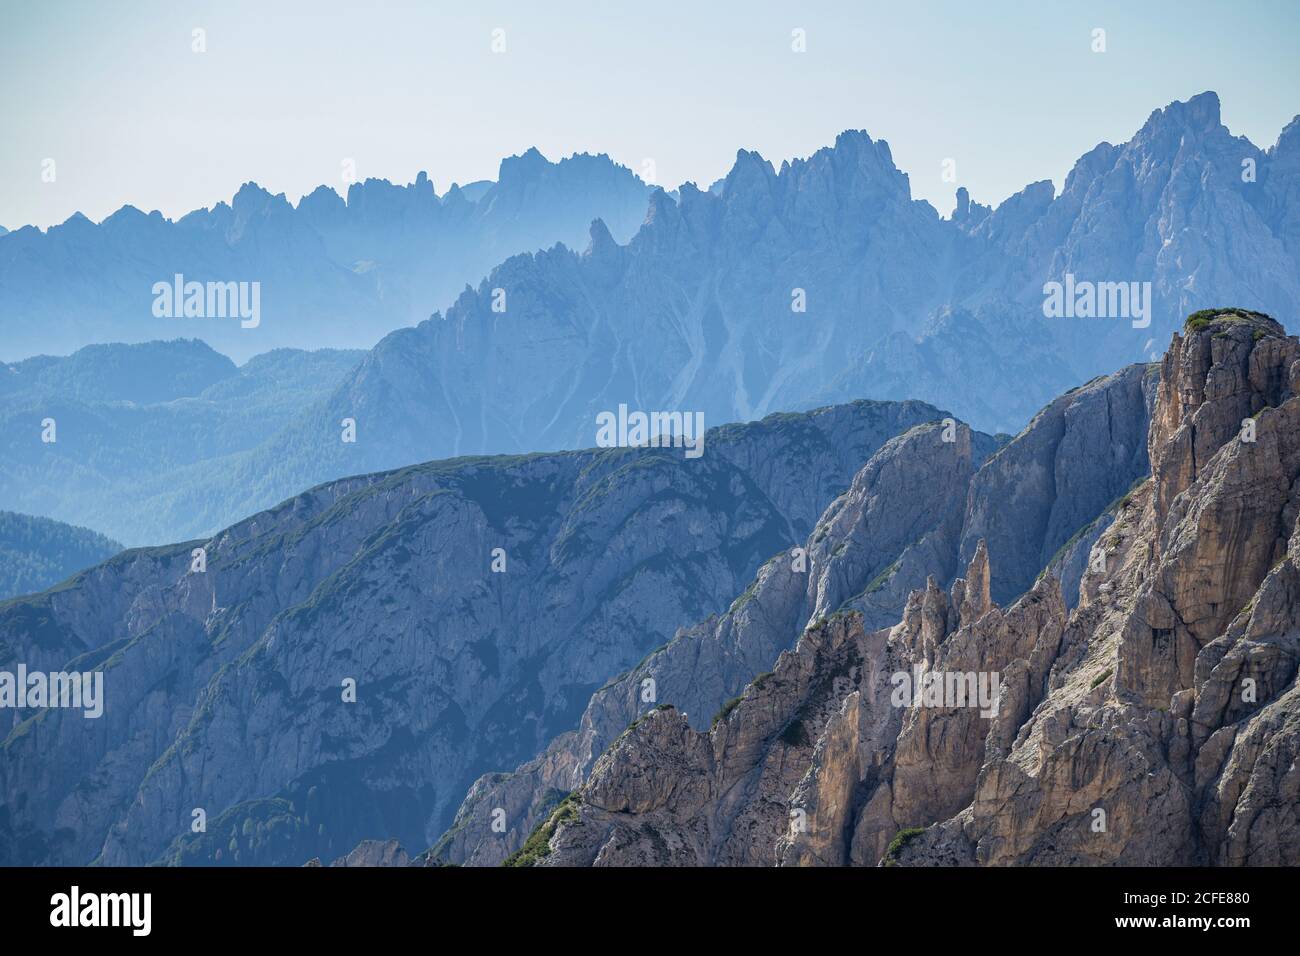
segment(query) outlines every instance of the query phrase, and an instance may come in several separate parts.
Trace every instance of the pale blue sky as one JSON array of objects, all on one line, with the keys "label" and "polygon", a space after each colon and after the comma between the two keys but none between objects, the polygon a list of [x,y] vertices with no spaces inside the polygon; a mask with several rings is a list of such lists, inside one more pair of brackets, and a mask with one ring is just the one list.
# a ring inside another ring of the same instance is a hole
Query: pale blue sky
[{"label": "pale blue sky", "polygon": [[[227,198],[249,178],[294,200],[322,182],[341,189],[341,161],[353,157],[359,175],[409,182],[424,168],[440,193],[452,182],[495,177],[500,158],[535,145],[552,160],[576,151],[605,152],[638,172],[653,157],[659,183],[672,188],[687,178],[705,186],[728,170],[738,147],[754,148],[776,163],[826,146],[844,128],[860,128],[888,141],[915,194],[950,212],[954,185],[941,180],[942,159],[955,158],[958,178],[978,201],[995,203],[1037,178],[1061,181],[1076,158],[1101,140],[1124,141],[1156,107],[1207,89],[1219,91],[1226,125],[1265,147],[1300,109],[1300,3],[1277,0],[1241,2],[892,2],[422,3],[342,2],[21,2],[0,4],[0,226],[49,225],[79,209],[97,221],[126,202],[173,217]],[[191,29],[207,29],[207,53],[191,53]],[[1107,30],[1107,53],[1091,52],[1091,30]],[[791,52],[792,29],[806,29],[807,53]],[[491,30],[505,29],[506,53],[491,53]],[[56,182],[41,182],[41,163],[56,160]]]}]

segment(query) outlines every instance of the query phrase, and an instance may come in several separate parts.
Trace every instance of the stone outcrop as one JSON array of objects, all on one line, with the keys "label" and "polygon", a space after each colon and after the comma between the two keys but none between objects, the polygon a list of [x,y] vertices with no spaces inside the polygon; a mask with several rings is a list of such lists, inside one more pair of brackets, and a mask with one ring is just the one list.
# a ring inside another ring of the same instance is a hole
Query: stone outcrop
[{"label": "stone outcrop", "polygon": [[[779,554],[761,568],[754,582],[722,615],[686,629],[636,667],[606,684],[592,696],[576,732],[559,737],[538,757],[511,774],[490,774],[474,783],[451,828],[430,853],[431,858],[460,863],[495,864],[513,852],[554,803],[554,794],[570,791],[582,782],[595,759],[629,724],[662,701],[670,701],[695,728],[707,727],[710,715],[772,661],[807,624],[861,598],[871,585],[900,575],[898,556],[909,552],[918,540],[932,545],[927,558],[947,563],[955,557],[963,500],[975,467],[994,447],[992,440],[954,422],[947,442],[943,422],[919,426],[885,444],[856,475],[849,490],[829,507],[803,546]],[[491,826],[496,811],[504,811],[505,832]]]},{"label": "stone outcrop", "polygon": [[1059,549],[1149,472],[1147,432],[1156,397],[1157,370],[1154,366],[1133,365],[1067,393],[1044,407],[1018,439],[1006,447],[975,477],[961,543],[961,561],[970,561],[979,541],[985,541],[995,560],[991,588],[994,599],[1004,604],[1024,592]]},{"label": "stone outcrop", "polygon": [[[509,773],[492,773],[474,782],[451,827],[426,858],[481,866],[502,862],[544,820],[558,797],[581,787],[601,752],[628,726],[660,702],[671,702],[697,731],[705,730],[712,715],[795,641],[806,625],[840,611],[857,611],[866,632],[889,627],[903,615],[910,593],[932,579],[959,587],[951,613],[954,622],[976,617],[1004,595],[1019,596],[1052,553],[1070,549],[1106,523],[1116,495],[1142,478],[1147,468],[1145,437],[1157,378],[1152,367],[1133,366],[1072,391],[1043,410],[1023,433],[1002,447],[954,422],[923,426],[886,444],[858,473],[849,492],[830,506],[804,546],[804,571],[794,552],[769,561],[725,615],[683,630],[670,644],[593,694],[576,732],[559,736],[541,755]],[[1074,560],[1062,573],[1073,604],[1086,560]],[[977,532],[992,539],[986,550]],[[969,564],[966,582],[956,577]],[[1000,563],[1012,570],[998,575]]]},{"label": "stone outcrop", "polygon": [[[1280,865],[1300,864],[1300,690],[1295,682],[1300,609],[1300,344],[1266,316],[1228,310],[1193,316],[1164,363],[1149,445],[1153,474],[1113,509],[1111,522],[1092,547],[1073,612],[1050,573],[1004,610],[989,597],[990,551],[978,542],[964,577],[944,592],[933,581],[913,593],[898,625],[870,631],[854,611],[816,622],[703,733],[673,709],[656,711],[640,719],[599,758],[573,801],[579,812],[557,826],[538,862],[548,865],[775,863],[785,865]],[[999,694],[992,709],[938,693],[934,700],[894,694],[898,674],[997,675]]]},{"label": "stone outcrop", "polygon": [[361,843],[346,855],[331,863],[331,867],[403,867],[412,864],[409,856],[396,840],[381,841],[369,840]]}]

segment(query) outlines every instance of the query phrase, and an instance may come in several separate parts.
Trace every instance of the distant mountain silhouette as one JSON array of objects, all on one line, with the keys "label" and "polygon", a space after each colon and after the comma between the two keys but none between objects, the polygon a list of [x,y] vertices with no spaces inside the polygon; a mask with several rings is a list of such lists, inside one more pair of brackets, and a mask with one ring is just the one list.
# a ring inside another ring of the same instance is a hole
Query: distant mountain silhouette
[{"label": "distant mountain silhouette", "polygon": [[[653,190],[643,224],[624,245],[601,218],[590,223],[581,253],[563,245],[509,257],[441,314],[385,336],[352,370],[287,416],[259,419],[242,435],[237,454],[200,469],[188,464],[226,451],[153,460],[154,475],[108,501],[92,487],[46,472],[40,492],[24,491],[23,509],[89,523],[134,543],[200,536],[322,481],[440,458],[587,447],[596,443],[596,415],[619,408],[702,412],[708,426],[863,398],[922,400],[949,409],[984,431],[1015,433],[1054,396],[1123,365],[1157,359],[1186,314],[1208,302],[1255,309],[1288,319],[1300,312],[1300,121],[1292,122],[1267,152],[1228,132],[1220,121],[1218,96],[1206,93],[1154,112],[1128,144],[1100,144],[1079,160],[1058,196],[1050,182],[1035,183],[994,209],[973,202],[963,189],[950,219],[912,195],[886,144],[860,132],[843,132],[832,146],[775,169],[758,155],[741,149],[730,173],[706,193],[687,183],[674,196]],[[407,259],[390,226],[402,211],[437,202],[430,188],[368,184],[347,203],[319,190],[293,210],[280,200],[262,203],[315,235],[346,236],[351,249],[383,249],[390,269]],[[550,164],[531,151],[503,164],[501,180],[461,207],[487,223],[519,220],[503,210],[513,201],[535,210],[520,183],[565,179],[585,168],[642,188],[601,158]],[[1117,304],[1134,313],[1085,318],[1071,296],[1071,317],[1044,315],[1047,285],[1100,291],[1103,312]],[[247,188],[222,218],[230,236],[254,197]],[[21,460],[47,453],[28,424]],[[355,422],[356,443],[339,440],[343,421]],[[280,234],[260,218],[262,242]],[[86,441],[107,440],[88,425]],[[17,238],[0,240],[0,259]]]},{"label": "distant mountain silhouette", "polygon": [[[239,361],[276,347],[368,347],[393,329],[423,320],[507,256],[564,242],[580,242],[592,217],[603,216],[619,236],[629,237],[644,217],[649,186],[604,155],[579,154],[553,164],[534,149],[502,161],[498,181],[451,187],[440,197],[425,173],[404,187],[376,178],[349,185],[346,200],[323,185],[294,205],[252,182],[244,184],[232,199],[173,221],[126,205],[96,225],[80,213],[45,231],[26,226],[7,235],[0,249],[0,324],[6,329],[0,359],[10,360],[107,341],[136,342],[179,336],[198,337]],[[187,282],[260,282],[260,324],[243,329],[235,318],[157,318],[153,310],[155,282],[172,283],[179,273]]]},{"label": "distant mountain silhouette", "polygon": [[11,508],[98,528],[130,544],[167,540],[172,526],[160,522],[160,515],[196,513],[192,497],[211,482],[224,502],[240,496],[234,489],[220,489],[221,477],[234,471],[230,462],[297,418],[303,408],[325,400],[364,353],[334,350],[274,350],[239,366],[196,339],[126,345],[90,346],[62,359],[43,356],[0,367],[0,502]]}]

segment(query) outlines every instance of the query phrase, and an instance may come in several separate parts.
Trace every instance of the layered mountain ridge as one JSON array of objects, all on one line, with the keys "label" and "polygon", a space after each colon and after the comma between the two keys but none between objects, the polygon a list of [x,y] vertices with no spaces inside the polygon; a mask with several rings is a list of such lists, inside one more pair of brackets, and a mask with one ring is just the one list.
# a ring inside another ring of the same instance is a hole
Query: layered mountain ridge
[{"label": "layered mountain ridge", "polygon": [[520,848],[531,831],[550,814],[559,796],[581,789],[601,753],[629,726],[657,706],[672,704],[702,733],[710,718],[789,647],[809,623],[852,611],[877,627],[888,627],[902,616],[911,591],[931,580],[952,581],[971,558],[992,552],[1002,560],[998,574],[985,576],[984,589],[1018,597],[1052,559],[1060,563],[1090,540],[1092,529],[1106,527],[1121,495],[1148,472],[1144,447],[1135,437],[1146,432],[1156,389],[1154,368],[1134,365],[1052,402],[1016,439],[997,449],[985,436],[952,422],[921,425],[885,444],[856,475],[850,489],[827,509],[800,550],[775,556],[725,614],[683,629],[672,642],[600,689],[590,701],[576,731],[560,736],[541,754],[512,773],[488,774],[473,785],[451,828],[423,859],[441,863],[496,864]]},{"label": "layered mountain ridge", "polygon": [[[48,593],[0,604],[1,664],[104,671],[109,697],[102,722],[56,708],[11,714],[0,767],[5,840],[12,862],[198,863],[409,862],[395,846],[433,846],[417,862],[874,863],[1086,859],[1046,850],[1023,780],[1004,796],[1027,831],[987,851],[962,827],[997,758],[1059,729],[1077,700],[1104,701],[1099,719],[1177,730],[1188,707],[1212,708],[1186,731],[1199,761],[1241,736],[1232,778],[1214,777],[1220,803],[1249,786],[1270,827],[1280,781],[1240,767],[1288,723],[1287,536],[1295,518],[1291,415],[1299,346],[1272,319],[1240,310],[1194,315],[1160,367],[1133,365],[1050,402],[1015,440],[992,439],[930,405],[862,402],[709,431],[704,458],[692,461],[679,449],[619,449],[440,462],[323,485],[206,540],[125,553]],[[890,676],[915,669],[998,675],[998,714],[990,720],[967,708],[893,706]],[[1122,776],[1093,783],[1111,820],[1153,799]],[[1181,755],[1155,805],[1203,817],[1206,797],[1189,797]],[[1213,668],[1248,660],[1260,709],[1236,703]],[[1178,750],[1174,737],[1119,742],[1127,762]],[[1273,838],[1232,851],[1257,859]],[[1202,845],[1168,852],[1180,860],[1208,852]],[[1093,719],[1069,713],[1080,733]]]},{"label": "layered mountain ridge", "polygon": [[[4,234],[0,252],[0,319],[7,331],[3,359],[12,360],[55,350],[65,351],[91,344],[195,336],[240,362],[273,348],[368,348],[390,331],[423,320],[508,256],[561,242],[580,243],[592,218],[603,217],[614,234],[626,239],[643,219],[648,188],[633,173],[602,155],[577,154],[552,164],[534,149],[502,161],[497,181],[450,188],[440,197],[425,172],[405,186],[378,179],[349,182],[346,197],[323,185],[294,204],[249,181],[231,199],[173,220],[126,205],[96,225],[80,213],[44,231],[29,226]],[[242,328],[236,318],[159,316],[153,311],[155,282],[170,284],[178,273],[188,282],[258,282],[261,310],[257,326]]]},{"label": "layered mountain ridge", "polygon": [[[855,608],[817,620],[704,731],[668,700],[641,716],[603,755],[515,861],[548,865],[1106,865],[1293,865],[1300,860],[1300,700],[1296,683],[1300,489],[1300,342],[1267,317],[1239,309],[1194,315],[1163,359],[1147,446],[1153,475],[1115,508],[1113,523],[1091,548],[1073,611],[1051,572],[1005,609],[992,598],[990,549],[978,544],[963,577],[945,591],[933,580],[911,594],[899,624],[878,629]],[[997,679],[996,705],[898,694],[899,675],[938,675],[941,692],[950,674]]]},{"label": "layered mountain ridge", "polygon": [[[1221,121],[1217,95],[1208,92],[1160,110],[1124,145],[1101,144],[1079,160],[1058,195],[1050,182],[1034,183],[993,210],[960,193],[957,211],[947,220],[912,194],[886,143],[857,130],[840,134],[834,145],[777,169],[753,151],[741,150],[730,173],[706,193],[687,182],[673,195],[646,186],[597,156],[551,164],[531,153],[503,165],[502,180],[463,205],[474,229],[456,255],[506,249],[509,233],[521,254],[481,262],[448,292],[446,311],[385,336],[331,392],[217,467],[170,471],[131,500],[97,498],[93,490],[48,481],[38,502],[21,502],[21,510],[101,527],[134,545],[207,534],[320,482],[452,456],[589,447],[596,438],[596,416],[625,404],[634,409],[702,413],[709,426],[865,398],[925,400],[990,433],[1013,433],[1064,390],[1133,362],[1153,361],[1188,312],[1211,300],[1284,316],[1299,308],[1300,124],[1291,123],[1267,151],[1231,134]],[[306,197],[296,209],[249,187],[229,209],[205,213],[183,227],[267,253],[313,287],[297,301],[370,321],[349,296],[285,252],[306,229],[317,255],[358,282],[380,279],[395,301],[426,280],[452,252],[428,250],[428,222],[443,222],[452,194],[437,198],[427,180],[405,188],[370,182],[353,187],[346,205],[329,190]],[[1048,318],[1045,289],[1053,281],[1088,290],[1093,310]],[[44,275],[30,244],[54,239],[14,234],[0,241],[0,258],[26,249],[11,267]],[[86,511],[119,513],[139,537],[105,526]],[[553,225],[550,237],[501,225],[524,220]],[[40,288],[72,296],[79,285],[45,278]],[[165,320],[168,328],[203,334],[201,320]],[[345,419],[356,423],[355,444],[338,440]],[[0,311],[39,306],[41,290]],[[100,441],[93,423],[84,440]]]},{"label": "layered mountain ridge", "polygon": [[[297,863],[311,856],[337,857],[374,832],[391,833],[408,845],[429,846],[446,827],[471,780],[494,766],[515,766],[574,724],[594,689],[691,622],[720,611],[768,557],[806,536],[824,507],[850,484],[855,470],[894,435],[948,414],[923,403],[860,403],[709,430],[703,458],[687,459],[681,449],[614,449],[440,462],[322,485],[205,540],[124,553],[45,593],[0,604],[0,667],[104,672],[104,714],[98,721],[59,708],[0,711],[0,843],[8,863]],[[191,832],[195,809],[207,815],[207,831]]]},{"label": "layered mountain ridge", "polygon": [[238,366],[199,340],[88,346],[66,357],[40,356],[0,367],[0,501],[21,512],[57,515],[60,520],[96,529],[132,546],[170,540],[178,527],[188,535],[196,532],[195,520],[217,497],[229,513],[249,510],[234,504],[243,494],[227,484],[241,460],[300,417],[302,408],[326,399],[365,354],[358,351],[274,349]]}]

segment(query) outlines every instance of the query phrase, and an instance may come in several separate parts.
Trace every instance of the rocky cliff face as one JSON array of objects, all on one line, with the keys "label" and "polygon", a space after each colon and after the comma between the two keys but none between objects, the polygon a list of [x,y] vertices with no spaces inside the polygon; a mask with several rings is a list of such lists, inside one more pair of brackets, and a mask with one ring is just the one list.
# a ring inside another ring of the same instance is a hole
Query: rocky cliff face
[{"label": "rocky cliff face", "polygon": [[[562,796],[583,786],[599,755],[629,726],[663,702],[700,733],[708,729],[710,716],[734,698],[811,624],[852,611],[869,631],[898,622],[914,589],[953,581],[965,566],[978,558],[979,575],[958,601],[983,606],[1001,594],[1020,595],[1053,553],[1069,554],[1114,511],[1121,493],[1147,474],[1146,434],[1156,382],[1153,368],[1136,365],[1065,395],[1043,410],[1025,431],[1004,447],[956,422],[923,425],[885,444],[857,475],[849,491],[829,507],[802,548],[770,560],[726,614],[683,630],[672,642],[593,694],[576,732],[560,736],[540,756],[509,774],[493,773],[475,782],[449,831],[428,854],[433,861],[494,865],[516,850]],[[1082,562],[1065,569],[1069,585],[1077,591]]]},{"label": "rocky cliff face", "polygon": [[1131,366],[1114,375],[1100,378],[1051,402],[1037,414],[1027,429],[975,477],[970,497],[970,509],[962,531],[960,562],[969,563],[980,540],[986,541],[995,558],[991,584],[993,599],[1006,604],[1023,593],[1069,539],[1105,511],[1149,471],[1147,433],[1156,396],[1158,376],[1156,366]]},{"label": "rocky cliff face", "polygon": [[[44,594],[0,604],[0,668],[104,671],[104,713],[98,720],[67,709],[0,710],[0,852],[5,863],[280,863],[341,856],[370,835],[426,847],[444,830],[470,782],[491,767],[515,766],[575,724],[595,689],[669,639],[683,625],[721,611],[769,557],[806,538],[829,502],[849,487],[861,464],[894,436],[946,414],[922,403],[861,403],[709,431],[702,458],[686,459],[682,449],[629,448],[435,463],[323,485],[206,539],[163,548],[128,551]],[[192,831],[200,810],[207,827]]]},{"label": "rocky cliff face", "polygon": [[872,631],[855,610],[818,620],[705,731],[676,708],[663,706],[643,716],[606,750],[527,861],[555,865],[677,864],[896,865],[1113,864],[1294,864],[1300,861],[1300,699],[1296,684],[1296,619],[1300,581],[1300,342],[1259,314],[1228,312],[1193,316],[1164,360],[1148,447],[1154,476],[1121,502],[1089,555],[1076,609],[1069,611],[1055,576],[1045,575],[1005,610],[993,601],[990,549],[978,544],[964,576],[945,591],[932,582],[911,594],[899,624]]}]

